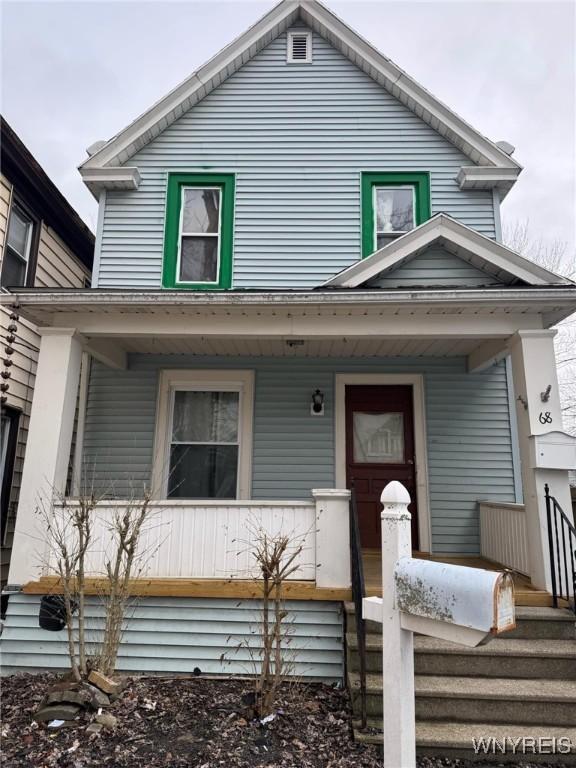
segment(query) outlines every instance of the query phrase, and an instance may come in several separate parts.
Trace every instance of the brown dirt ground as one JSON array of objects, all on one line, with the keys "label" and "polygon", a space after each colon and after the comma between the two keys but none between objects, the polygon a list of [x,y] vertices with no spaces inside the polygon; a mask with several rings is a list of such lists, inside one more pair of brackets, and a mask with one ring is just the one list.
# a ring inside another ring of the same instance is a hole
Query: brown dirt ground
[{"label": "brown dirt ground", "polygon": [[[2,678],[2,765],[11,768],[85,768],[107,766],[118,768],[283,768],[382,768],[381,749],[353,742],[348,694],[344,691],[322,684],[293,684],[283,689],[275,720],[265,725],[250,719],[249,703],[252,684],[249,680],[194,677],[155,678],[151,677],[127,678],[123,692],[107,711],[119,719],[116,729],[89,736],[85,730],[95,714],[82,713],[69,727],[53,730],[32,719],[49,686],[61,679],[55,674],[20,674]],[[466,766],[464,762],[439,759],[420,758],[419,768],[435,768],[441,766]]]}]

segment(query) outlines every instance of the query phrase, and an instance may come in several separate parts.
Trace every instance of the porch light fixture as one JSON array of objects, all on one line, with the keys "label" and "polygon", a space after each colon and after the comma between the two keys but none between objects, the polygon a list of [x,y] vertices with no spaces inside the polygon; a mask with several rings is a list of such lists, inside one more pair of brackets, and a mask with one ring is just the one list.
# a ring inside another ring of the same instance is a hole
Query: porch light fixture
[{"label": "porch light fixture", "polygon": [[316,389],[312,396],[311,409],[311,415],[316,416],[324,416],[324,394],[318,389]]}]

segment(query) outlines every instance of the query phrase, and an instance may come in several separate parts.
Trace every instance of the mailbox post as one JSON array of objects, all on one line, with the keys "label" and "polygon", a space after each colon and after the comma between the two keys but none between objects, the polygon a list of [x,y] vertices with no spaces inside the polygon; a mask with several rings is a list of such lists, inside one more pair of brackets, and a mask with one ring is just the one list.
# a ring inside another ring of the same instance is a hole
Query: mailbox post
[{"label": "mailbox post", "polygon": [[392,480],[382,492],[382,598],[363,598],[363,618],[382,623],[383,651],[383,718],[384,762],[385,768],[415,768],[416,757],[413,640],[414,632],[475,646],[501,632],[515,627],[513,583],[510,574],[489,571],[411,558],[410,495],[401,483]]}]

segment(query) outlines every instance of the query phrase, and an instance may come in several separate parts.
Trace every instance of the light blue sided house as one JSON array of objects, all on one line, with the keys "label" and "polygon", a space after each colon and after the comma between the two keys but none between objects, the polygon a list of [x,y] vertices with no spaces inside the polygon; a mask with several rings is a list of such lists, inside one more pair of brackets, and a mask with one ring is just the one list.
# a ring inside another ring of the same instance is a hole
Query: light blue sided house
[{"label": "light blue sided house", "polygon": [[134,591],[142,597],[124,640],[120,669],[166,672],[245,670],[247,659],[219,660],[229,639],[248,636],[259,590],[250,582],[250,539],[255,523],[270,531],[286,530],[305,543],[298,568],[287,588],[299,674],[331,679],[342,677],[344,653],[343,602],[350,599],[349,488],[355,488],[369,592],[378,592],[377,553],[380,547],[380,493],[389,480],[401,480],[411,495],[413,549],[428,557],[499,563],[516,571],[519,602],[550,605],[552,587],[544,484],[566,512],[570,509],[568,475],[574,445],[563,433],[551,327],[576,309],[576,285],[513,252],[501,243],[500,206],[522,170],[509,144],[486,139],[319,3],[285,0],[111,140],[94,144],[79,171],[100,205],[92,289],[23,289],[3,299],[40,327],[42,340],[10,576],[11,594],[3,643],[6,668],[64,666],[66,648],[60,635],[38,629],[39,596],[53,589],[34,513],[37,498],[49,487],[65,490],[74,433],[72,497],[78,493],[85,474],[107,497],[101,515],[150,488],[156,517],[145,544],[155,552]]}]

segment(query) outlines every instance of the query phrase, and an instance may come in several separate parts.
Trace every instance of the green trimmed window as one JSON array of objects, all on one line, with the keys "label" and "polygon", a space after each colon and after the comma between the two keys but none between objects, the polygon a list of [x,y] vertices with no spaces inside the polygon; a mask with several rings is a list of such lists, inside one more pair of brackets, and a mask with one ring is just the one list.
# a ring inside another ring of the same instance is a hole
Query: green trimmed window
[{"label": "green trimmed window", "polygon": [[428,173],[362,172],[361,191],[362,221],[362,258],[366,257],[401,235],[406,233],[430,218],[430,181]]},{"label": "green trimmed window", "polygon": [[234,174],[195,174],[173,173],[168,176],[163,274],[163,286],[167,288],[198,290],[223,290],[231,287],[234,213]]}]

